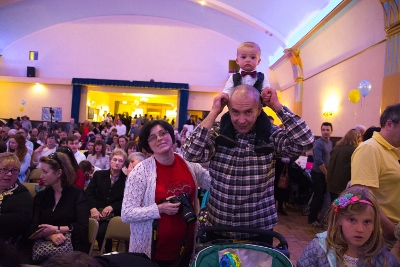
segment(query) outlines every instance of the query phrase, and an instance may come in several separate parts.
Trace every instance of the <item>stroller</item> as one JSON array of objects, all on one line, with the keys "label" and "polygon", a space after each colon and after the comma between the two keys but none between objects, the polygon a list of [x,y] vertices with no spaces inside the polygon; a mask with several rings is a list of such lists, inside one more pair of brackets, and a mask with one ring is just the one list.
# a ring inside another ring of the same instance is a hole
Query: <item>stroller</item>
[{"label": "stroller", "polygon": [[290,194],[289,201],[285,203],[286,208],[297,209],[297,208],[301,209],[302,215],[307,216],[309,212],[309,204],[311,200],[313,192],[312,189],[313,183],[310,174],[304,169],[300,167],[297,163],[293,162],[289,167],[288,171],[289,171],[290,182],[289,186],[291,191]]},{"label": "stroller", "polygon": [[[253,266],[268,267],[272,266],[277,267],[288,267],[293,266],[289,259],[290,254],[288,249],[288,245],[284,237],[277,232],[251,228],[235,227],[206,226],[199,230],[197,236],[196,255],[194,260],[190,266],[195,267],[235,266],[248,267]],[[264,243],[241,240],[224,239],[207,242],[204,237],[207,232],[237,232],[261,235],[275,238],[279,240],[279,244],[275,247],[270,246]]]}]

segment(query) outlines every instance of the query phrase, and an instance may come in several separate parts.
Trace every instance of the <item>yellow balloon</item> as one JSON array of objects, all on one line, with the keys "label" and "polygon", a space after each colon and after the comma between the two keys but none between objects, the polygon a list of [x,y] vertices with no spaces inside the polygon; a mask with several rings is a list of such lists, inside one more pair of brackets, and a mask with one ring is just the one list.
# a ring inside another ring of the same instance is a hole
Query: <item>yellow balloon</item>
[{"label": "yellow balloon", "polygon": [[361,93],[356,89],[354,89],[350,91],[348,95],[349,100],[353,103],[357,103],[360,99],[361,97]]},{"label": "yellow balloon", "polygon": [[22,106],[20,107],[19,108],[19,109],[21,112],[24,111],[24,107]]}]

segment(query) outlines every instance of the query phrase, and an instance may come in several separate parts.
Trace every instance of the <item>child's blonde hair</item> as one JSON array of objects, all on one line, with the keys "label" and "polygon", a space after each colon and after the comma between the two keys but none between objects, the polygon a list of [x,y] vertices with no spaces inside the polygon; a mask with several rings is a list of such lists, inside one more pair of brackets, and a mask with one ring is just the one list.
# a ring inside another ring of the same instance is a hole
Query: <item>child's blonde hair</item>
[{"label": "child's blonde hair", "polygon": [[348,248],[347,242],[342,232],[342,229],[338,222],[341,216],[347,215],[348,216],[360,214],[365,211],[368,207],[372,207],[374,211],[374,227],[371,236],[367,241],[360,249],[360,256],[367,266],[372,266],[372,259],[378,255],[383,249],[383,239],[381,227],[379,205],[375,197],[366,186],[355,185],[342,192],[339,198],[345,196],[345,194],[352,194],[362,200],[351,204],[343,208],[336,208],[336,212],[335,210],[334,203],[329,212],[329,223],[327,233],[326,243],[328,250],[333,251],[337,258],[337,263],[342,265],[344,255]]},{"label": "child's blonde hair", "polygon": [[237,55],[239,54],[239,50],[244,47],[248,47],[257,49],[258,51],[259,56],[261,54],[261,50],[259,46],[260,45],[255,44],[257,43],[251,42],[244,42],[240,44],[237,48]]}]

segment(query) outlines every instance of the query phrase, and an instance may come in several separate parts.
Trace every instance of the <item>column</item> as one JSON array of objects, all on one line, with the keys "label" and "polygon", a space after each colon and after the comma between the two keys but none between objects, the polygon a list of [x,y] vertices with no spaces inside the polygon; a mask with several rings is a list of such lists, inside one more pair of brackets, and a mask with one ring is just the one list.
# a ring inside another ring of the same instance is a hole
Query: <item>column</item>
[{"label": "column", "polygon": [[385,27],[387,43],[386,49],[385,62],[385,66],[383,82],[381,105],[381,112],[389,105],[395,104],[400,102],[400,83],[399,60],[400,29],[399,14],[399,6],[397,1],[391,0],[381,0],[382,5],[384,10],[385,18]]}]

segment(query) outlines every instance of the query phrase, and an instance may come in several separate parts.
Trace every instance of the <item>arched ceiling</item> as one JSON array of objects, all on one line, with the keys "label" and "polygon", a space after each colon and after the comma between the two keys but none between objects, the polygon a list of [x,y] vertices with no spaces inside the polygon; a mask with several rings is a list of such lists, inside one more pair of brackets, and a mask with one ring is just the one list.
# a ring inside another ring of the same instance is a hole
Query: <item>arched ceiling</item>
[{"label": "arched ceiling", "polygon": [[282,56],[284,49],[292,46],[308,32],[342,1],[338,0],[233,0],[211,0],[207,1],[189,0],[148,0],[144,1],[126,0],[111,1],[107,0],[21,0],[0,0],[0,55],[14,42],[31,34],[55,25],[86,18],[94,18],[104,16],[145,16],[169,19],[188,23],[217,32],[240,43],[246,41],[253,41],[259,44],[262,50],[263,56],[269,59],[271,65]]}]

